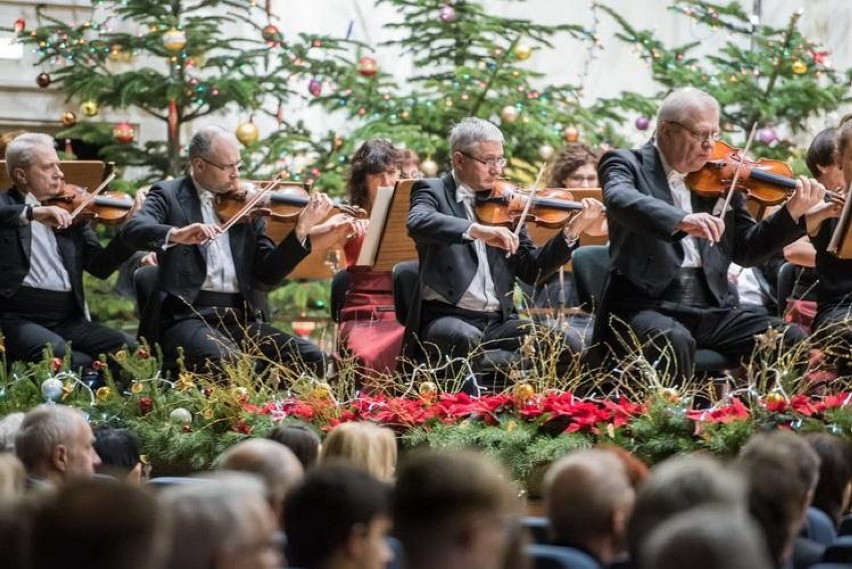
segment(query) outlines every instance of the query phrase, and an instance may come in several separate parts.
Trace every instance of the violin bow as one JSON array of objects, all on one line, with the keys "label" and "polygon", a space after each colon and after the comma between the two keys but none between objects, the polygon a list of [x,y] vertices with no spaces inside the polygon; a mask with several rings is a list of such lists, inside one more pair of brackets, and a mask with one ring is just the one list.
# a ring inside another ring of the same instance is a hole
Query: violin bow
[{"label": "violin bow", "polygon": [[[545,170],[546,164],[542,164],[530,192],[520,218],[514,230],[515,237],[518,238],[525,222],[533,201],[537,192],[538,186]],[[510,256],[510,252],[507,252],[506,257]]]},{"label": "violin bow", "polygon": [[113,172],[92,192],[85,198],[81,202],[70,215],[72,221],[91,203],[97,195],[103,191],[112,180],[116,177],[116,173]]},{"label": "violin bow", "polygon": [[745,146],[741,152],[740,162],[737,164],[732,181],[727,194],[722,208],[718,215],[719,220],[723,220],[730,204],[738,181],[740,176],[742,166],[745,160],[745,157],[753,143],[757,129],[757,122],[754,122]]},{"label": "violin bow", "polygon": [[247,200],[246,204],[233,216],[224,224],[220,226],[221,232],[215,237],[209,241],[215,240],[220,235],[227,232],[231,227],[237,223],[251,211],[254,207],[258,203],[275,188],[283,182],[280,178],[273,181],[255,194],[251,199]]}]

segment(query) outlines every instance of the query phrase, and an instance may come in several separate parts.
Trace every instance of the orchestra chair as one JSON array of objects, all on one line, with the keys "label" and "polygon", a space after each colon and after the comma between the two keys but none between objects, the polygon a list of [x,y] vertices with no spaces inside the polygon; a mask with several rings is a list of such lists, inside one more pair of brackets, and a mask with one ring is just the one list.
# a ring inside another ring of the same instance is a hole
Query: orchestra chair
[{"label": "orchestra chair", "polygon": [[848,566],[852,565],[852,536],[840,536],[827,546],[821,563],[844,564]]},{"label": "orchestra chair", "polygon": [[534,544],[548,544],[550,540],[549,537],[549,521],[547,517],[541,516],[522,516],[520,520],[521,525],[528,530]]},{"label": "orchestra chair", "polygon": [[534,569],[601,569],[600,564],[593,558],[580,550],[568,547],[540,544],[526,545],[524,550],[527,557],[532,560]]},{"label": "orchestra chair", "polygon": [[813,541],[826,546],[830,545],[838,536],[837,531],[832,520],[826,513],[819,509],[814,507],[809,507],[806,514],[806,518],[803,524],[802,535]]},{"label": "orchestra chair", "polygon": [[332,320],[336,323],[339,323],[340,310],[345,306],[346,296],[351,285],[351,274],[345,269],[341,269],[336,272],[332,278],[331,284],[330,307]]}]

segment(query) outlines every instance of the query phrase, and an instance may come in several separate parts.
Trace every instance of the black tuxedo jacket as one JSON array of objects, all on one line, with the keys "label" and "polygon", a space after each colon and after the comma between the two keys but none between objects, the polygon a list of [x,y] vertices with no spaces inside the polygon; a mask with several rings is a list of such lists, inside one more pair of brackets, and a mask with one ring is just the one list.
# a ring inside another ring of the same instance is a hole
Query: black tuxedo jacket
[{"label": "black tuxedo jacket", "polygon": [[[159,182],[152,187],[142,207],[127,223],[123,232],[124,239],[135,248],[156,251],[159,265],[157,285],[161,302],[164,294],[180,298],[189,303],[194,302],[206,277],[207,270],[205,256],[199,245],[175,245],[163,250],[170,229],[203,221],[197,190],[189,176],[172,180]],[[303,248],[293,232],[277,246],[265,233],[265,221],[259,220],[236,224],[221,239],[229,239],[240,292],[253,312],[263,312],[262,287],[270,288],[279,285],[282,280],[310,251],[309,238]],[[152,341],[157,335],[148,330],[147,338]]]},{"label": "black tuxedo jacket", "polygon": [[[456,201],[456,185],[452,175],[448,174],[440,179],[420,180],[412,186],[411,205],[407,221],[408,233],[416,243],[420,264],[420,286],[426,285],[454,304],[458,302],[474,278],[477,268],[477,258],[473,242],[462,237],[472,223],[467,218],[463,204]],[[526,230],[520,232],[520,245],[516,254],[507,258],[505,251],[492,247],[486,248],[495,290],[504,319],[513,312],[513,291],[516,277],[531,284],[550,275],[569,260],[571,251],[561,232],[542,247],[537,248],[528,236]],[[411,331],[419,331],[419,295],[412,310],[416,320],[409,319]]]},{"label": "black tuxedo jacket", "polygon": [[[608,218],[612,272],[628,280],[645,298],[658,299],[679,272],[684,255],[681,241],[686,234],[675,229],[686,213],[674,206],[669,185],[658,151],[651,141],[639,149],[612,151],[605,154],[599,165],[599,174]],[[720,242],[711,247],[706,239],[697,240],[708,285],[718,305],[722,307],[736,306],[737,298],[728,285],[727,272],[731,260],[744,267],[753,266],[766,260],[782,248],[804,234],[803,226],[795,222],[784,207],[758,224],[748,212],[743,194],[738,192],[732,199],[732,206],[725,216],[725,230]],[[692,193],[693,212],[712,212],[718,200],[714,198],[702,198]],[[610,300],[605,293],[604,302]]]},{"label": "black tuxedo jacket", "polygon": [[[55,231],[57,246],[81,314],[85,314],[85,303],[83,283],[83,270],[101,279],[107,277],[132,255],[133,250],[119,238],[113,239],[107,247],[103,247],[90,223],[73,224],[69,229]],[[15,187],[0,194],[0,297],[9,298],[15,294],[29,271],[32,251],[32,224],[20,221],[24,207],[24,195]]]}]

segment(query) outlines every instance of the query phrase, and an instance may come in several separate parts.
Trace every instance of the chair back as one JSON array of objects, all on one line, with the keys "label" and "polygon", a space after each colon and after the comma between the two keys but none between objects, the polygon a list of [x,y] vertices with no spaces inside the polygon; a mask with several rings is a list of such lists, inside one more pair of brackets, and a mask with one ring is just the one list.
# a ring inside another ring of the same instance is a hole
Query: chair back
[{"label": "chair back", "polygon": [[852,536],[840,536],[827,546],[824,553],[822,563],[833,563],[852,564]]},{"label": "chair back", "polygon": [[547,518],[542,516],[523,516],[521,519],[521,525],[529,531],[534,543],[537,544],[547,544],[549,541],[549,522]]},{"label": "chair back", "polygon": [[587,554],[574,548],[549,545],[534,544],[526,546],[525,551],[526,555],[533,560],[534,569],[601,569],[601,566],[591,557]]},{"label": "chair back", "polygon": [[419,285],[419,261],[406,261],[395,264],[392,271],[394,303],[396,319],[400,324],[405,325],[407,321],[409,311],[416,296],[417,289]]},{"label": "chair back", "polygon": [[837,531],[831,518],[826,513],[819,509],[814,507],[809,507],[807,511],[804,527],[807,538],[825,546],[831,544],[837,537]]},{"label": "chair back", "polygon": [[581,307],[588,312],[592,313],[599,307],[604,287],[610,268],[610,257],[607,245],[589,245],[580,247],[572,253],[572,271]]},{"label": "chair back", "polygon": [[340,311],[345,305],[346,295],[351,285],[351,274],[345,268],[336,272],[332,278],[331,287],[331,294],[330,303],[331,317],[335,324],[339,322]]}]

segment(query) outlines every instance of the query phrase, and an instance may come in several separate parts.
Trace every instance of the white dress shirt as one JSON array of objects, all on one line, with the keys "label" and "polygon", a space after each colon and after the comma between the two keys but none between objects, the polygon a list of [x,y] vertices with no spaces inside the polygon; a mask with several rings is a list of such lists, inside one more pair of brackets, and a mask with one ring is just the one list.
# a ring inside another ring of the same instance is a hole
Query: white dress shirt
[{"label": "white dress shirt", "polygon": [[[239,293],[239,287],[228,234],[224,233],[219,235],[216,239],[209,242],[206,246],[202,246],[206,261],[207,274],[200,290],[224,293]],[[219,224],[214,205],[214,194],[203,188],[193,179],[198,192],[203,220],[205,224]]]},{"label": "white dress shirt", "polygon": [[[38,221],[31,221],[32,241],[29,271],[23,280],[22,284],[28,287],[54,291],[67,292],[71,290],[70,278],[60,256],[54,230],[50,227]],[[42,204],[29,192],[25,197],[25,203],[36,208]]]},{"label": "white dress shirt", "polygon": [[[658,146],[658,151],[666,174],[674,205],[689,214],[694,213],[692,208],[691,197],[691,193],[686,185],[685,180],[686,175],[679,172],[670,167]],[[696,237],[688,235],[681,240],[681,242],[684,252],[684,258],[681,266],[687,268],[694,268],[703,266],[697,242]]]}]

